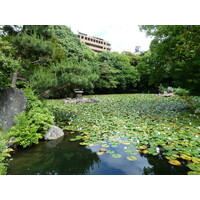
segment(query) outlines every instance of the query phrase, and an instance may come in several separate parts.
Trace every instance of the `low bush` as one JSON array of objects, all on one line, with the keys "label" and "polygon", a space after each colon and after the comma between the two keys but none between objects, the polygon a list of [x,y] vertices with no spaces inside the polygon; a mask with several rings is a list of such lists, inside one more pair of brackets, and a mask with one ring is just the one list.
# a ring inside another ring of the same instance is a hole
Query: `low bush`
[{"label": "low bush", "polygon": [[11,149],[9,148],[5,148],[5,147],[7,143],[7,142],[3,137],[1,133],[0,134],[0,175],[5,175],[7,170],[6,165],[7,165],[6,160],[7,157],[10,157],[9,151],[10,153]]},{"label": "low bush", "polygon": [[54,123],[54,117],[52,113],[46,106],[43,102],[36,97],[35,97],[33,92],[30,88],[26,88],[24,91],[26,97],[27,97],[28,101],[26,111],[23,112],[18,115],[15,119],[16,125],[12,127],[9,133],[9,135],[15,137],[15,141],[16,143],[25,147],[32,145],[34,143],[38,143],[39,139],[43,138],[43,133],[45,133]]},{"label": "low bush", "polygon": [[174,88],[174,92],[176,95],[183,96],[187,96],[189,93],[189,91],[185,89],[178,87],[180,88]]}]

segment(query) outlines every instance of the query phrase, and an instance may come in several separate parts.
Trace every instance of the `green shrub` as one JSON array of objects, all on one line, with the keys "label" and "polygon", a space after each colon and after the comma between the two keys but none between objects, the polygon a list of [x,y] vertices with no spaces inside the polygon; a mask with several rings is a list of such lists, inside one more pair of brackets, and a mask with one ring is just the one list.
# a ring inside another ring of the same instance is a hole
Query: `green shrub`
[{"label": "green shrub", "polygon": [[166,90],[162,84],[161,83],[158,87],[158,91],[162,94],[165,92],[163,91],[167,91]]},{"label": "green shrub", "polygon": [[6,157],[10,157],[9,151],[10,153],[11,149],[9,148],[6,149],[5,147],[7,143],[5,139],[3,138],[1,132],[0,134],[0,175],[5,175],[7,170],[6,165],[7,165],[6,161]]},{"label": "green shrub", "polygon": [[15,119],[16,125],[12,127],[9,133],[10,136],[14,136],[16,138],[15,141],[16,143],[25,147],[32,145],[34,143],[38,143],[39,139],[43,138],[43,133],[45,133],[54,123],[54,117],[51,111],[47,108],[43,102],[36,97],[34,95],[33,91],[32,91],[28,88],[29,89],[25,89],[25,96],[27,97],[28,101],[26,111],[18,115]]},{"label": "green shrub", "polygon": [[183,96],[187,96],[189,93],[189,91],[185,89],[178,87],[180,88],[174,88],[174,92],[176,95]]}]

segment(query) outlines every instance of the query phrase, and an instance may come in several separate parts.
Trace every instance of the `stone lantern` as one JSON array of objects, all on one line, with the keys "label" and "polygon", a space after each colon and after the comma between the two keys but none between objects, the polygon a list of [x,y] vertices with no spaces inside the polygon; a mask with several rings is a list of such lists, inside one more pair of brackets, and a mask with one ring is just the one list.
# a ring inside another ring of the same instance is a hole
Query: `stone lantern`
[{"label": "stone lantern", "polygon": [[75,89],[74,90],[74,91],[76,95],[76,97],[74,98],[81,99],[82,99],[83,90]]}]

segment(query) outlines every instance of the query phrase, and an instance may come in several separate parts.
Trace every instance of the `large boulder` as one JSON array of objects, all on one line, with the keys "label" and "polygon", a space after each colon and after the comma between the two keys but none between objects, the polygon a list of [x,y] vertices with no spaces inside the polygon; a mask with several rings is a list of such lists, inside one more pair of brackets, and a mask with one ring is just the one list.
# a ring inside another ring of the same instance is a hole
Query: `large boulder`
[{"label": "large boulder", "polygon": [[52,126],[45,134],[44,139],[47,140],[54,140],[59,138],[65,135],[64,134],[64,133],[62,129],[56,126]]},{"label": "large boulder", "polygon": [[2,129],[4,130],[8,129],[12,126],[15,125],[14,118],[16,115],[16,114],[20,113],[25,110],[27,101],[26,97],[24,95],[23,91],[17,88],[4,88],[4,89],[0,91],[0,124],[2,125]]}]

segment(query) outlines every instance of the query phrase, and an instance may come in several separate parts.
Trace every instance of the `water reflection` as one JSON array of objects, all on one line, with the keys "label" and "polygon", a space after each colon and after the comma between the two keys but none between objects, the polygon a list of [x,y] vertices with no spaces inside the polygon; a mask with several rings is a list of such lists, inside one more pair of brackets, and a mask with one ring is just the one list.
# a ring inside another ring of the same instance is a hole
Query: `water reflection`
[{"label": "water reflection", "polygon": [[43,141],[38,144],[26,149],[22,149],[17,151],[13,156],[13,161],[11,161],[8,170],[8,174],[29,175],[29,174],[34,175],[38,174],[49,175],[118,175],[147,175],[166,174],[170,175],[175,174],[187,174],[188,168],[181,166],[173,166],[169,164],[165,158],[160,155],[156,156],[153,156],[141,154],[136,155],[137,160],[132,162],[127,160],[126,157],[131,155],[123,151],[125,146],[126,145],[121,144],[116,148],[110,147],[106,149],[112,150],[121,155],[123,157],[115,159],[111,155],[106,153],[100,156],[95,153],[99,151],[101,147],[101,143],[90,147],[78,145],[80,141],[70,142],[69,139],[76,136],[73,134],[69,134],[59,139],[54,141]]},{"label": "water reflection", "polygon": [[66,136],[68,137],[64,137],[54,141],[43,141],[38,144],[26,149],[19,150],[13,155],[13,159],[10,163],[8,170],[8,174],[31,175],[39,174],[48,175],[62,175],[67,174],[71,175],[76,174],[87,174],[91,166],[100,161],[99,157],[93,152],[89,149],[84,146],[80,146],[78,141],[74,142],[70,142],[69,139],[75,136],[70,135]]}]

